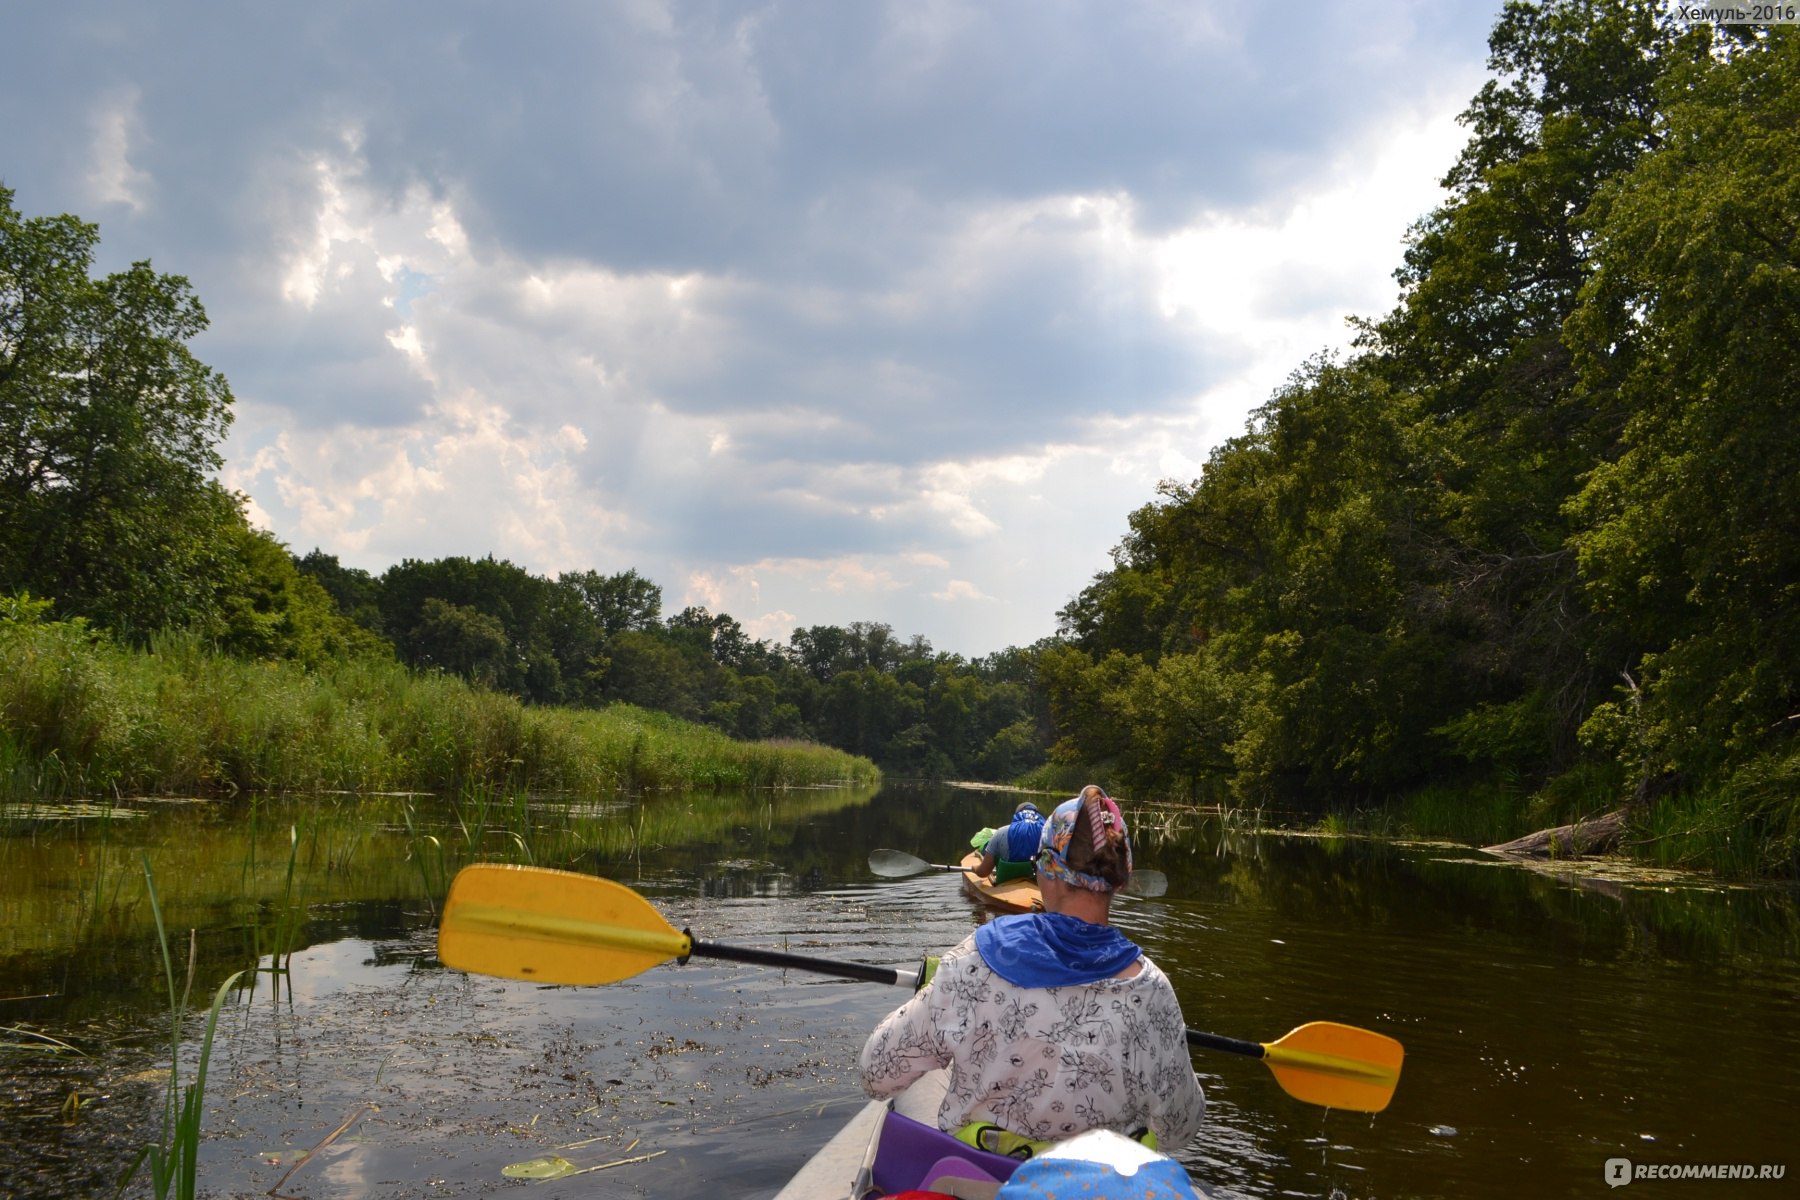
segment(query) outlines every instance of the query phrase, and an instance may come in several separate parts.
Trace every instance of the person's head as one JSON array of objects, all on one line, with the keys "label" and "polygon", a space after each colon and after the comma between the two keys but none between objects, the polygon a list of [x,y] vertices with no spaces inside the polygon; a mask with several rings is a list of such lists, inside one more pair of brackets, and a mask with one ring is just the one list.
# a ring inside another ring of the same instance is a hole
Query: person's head
[{"label": "person's head", "polygon": [[1028,800],[1020,803],[1015,807],[1014,817],[1017,817],[1023,814],[1031,814],[1041,819],[1041,811],[1034,802]]},{"label": "person's head", "polygon": [[1132,853],[1124,819],[1115,802],[1097,785],[1087,785],[1079,795],[1059,805],[1045,823],[1040,839],[1038,872],[1041,879],[1049,879],[1083,890],[1110,893],[1128,884],[1132,868]]}]

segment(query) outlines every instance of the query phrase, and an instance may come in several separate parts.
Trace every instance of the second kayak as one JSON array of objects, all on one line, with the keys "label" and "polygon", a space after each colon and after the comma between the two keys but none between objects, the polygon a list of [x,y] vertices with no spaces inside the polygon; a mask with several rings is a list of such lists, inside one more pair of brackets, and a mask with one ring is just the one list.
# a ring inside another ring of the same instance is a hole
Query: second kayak
[{"label": "second kayak", "polygon": [[990,879],[976,874],[974,868],[980,864],[982,855],[973,851],[961,861],[964,890],[974,898],[985,905],[1005,913],[1043,912],[1042,896],[1034,875],[997,884]]}]

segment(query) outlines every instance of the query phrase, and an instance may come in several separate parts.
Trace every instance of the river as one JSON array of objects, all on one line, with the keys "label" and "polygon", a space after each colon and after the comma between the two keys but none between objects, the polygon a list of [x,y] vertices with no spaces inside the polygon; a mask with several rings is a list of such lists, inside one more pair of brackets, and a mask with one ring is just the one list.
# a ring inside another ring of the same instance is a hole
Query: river
[{"label": "river", "polygon": [[[202,1194],[325,1197],[482,1196],[522,1187],[555,1196],[768,1197],[862,1102],[853,1063],[868,1029],[904,996],[893,988],[700,959],[599,988],[553,988],[459,974],[435,960],[435,906],[457,864],[473,857],[537,861],[617,878],[702,940],[899,966],[954,944],[985,918],[947,873],[886,881],[869,873],[867,853],[881,846],[955,862],[976,826],[1004,821],[1016,797],[996,792],[889,785],[881,790],[658,798],[608,805],[388,797],[218,803],[152,801],[0,810],[0,1070],[7,1080],[0,1134],[0,1198],[110,1194],[139,1144],[152,1136],[169,1058],[169,996],[142,865],[149,860],[182,988],[192,930],[195,1008],[233,971],[259,965],[223,1003],[206,1086],[199,1180]],[[1324,1111],[1291,1099],[1256,1061],[1200,1050],[1193,1059],[1208,1093],[1207,1130],[1179,1155],[1197,1180],[1222,1197],[1597,1196],[1610,1158],[1667,1169],[1716,1164],[1789,1167],[1782,1183],[1638,1182],[1629,1195],[1792,1194],[1800,1174],[1791,1127],[1800,1099],[1800,910],[1794,890],[1627,872],[1600,877],[1502,864],[1467,848],[1235,832],[1227,819],[1129,806],[1139,862],[1170,877],[1166,896],[1115,904],[1115,919],[1173,978],[1191,1028],[1266,1042],[1311,1019],[1368,1026],[1405,1043],[1405,1068],[1392,1105],[1378,1116]],[[553,1154],[588,1172],[530,1183],[502,1172]],[[190,1079],[203,1012],[184,1025],[183,1076]]]}]

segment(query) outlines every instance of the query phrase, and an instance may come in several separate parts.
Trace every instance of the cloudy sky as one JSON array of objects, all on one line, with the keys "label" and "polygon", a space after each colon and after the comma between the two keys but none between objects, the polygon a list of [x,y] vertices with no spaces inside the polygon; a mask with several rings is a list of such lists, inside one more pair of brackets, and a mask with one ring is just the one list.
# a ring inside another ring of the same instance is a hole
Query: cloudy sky
[{"label": "cloudy sky", "polygon": [[494,554],[537,572],[635,569],[663,586],[666,612],[699,603],[780,642],[798,625],[876,620],[966,656],[1036,641],[1097,570],[1162,478],[1187,480],[1308,355],[1346,342],[1345,316],[1389,309],[1406,226],[1430,208],[1464,134],[1453,120],[1481,83],[1494,3],[1060,0],[838,0],[254,4],[63,0],[9,7],[0,95],[0,177],[26,215],[72,211],[101,226],[103,268],[141,259],[190,278],[213,319],[196,352],[230,379],[237,400],[224,481],[249,496],[252,517],[300,553],[318,547],[376,573],[403,558]]}]

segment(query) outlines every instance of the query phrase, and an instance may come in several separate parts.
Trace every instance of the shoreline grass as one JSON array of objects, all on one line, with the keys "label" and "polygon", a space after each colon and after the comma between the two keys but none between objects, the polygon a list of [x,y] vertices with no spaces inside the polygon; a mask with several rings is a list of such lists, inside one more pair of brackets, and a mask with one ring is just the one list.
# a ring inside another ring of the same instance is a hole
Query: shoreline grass
[{"label": "shoreline grass", "polygon": [[142,651],[122,647],[80,621],[43,622],[0,618],[0,799],[23,801],[126,794],[355,793],[409,790],[452,794],[470,786],[597,795],[651,791],[791,788],[873,783],[880,773],[869,760],[819,745],[792,741],[738,742],[713,729],[624,705],[595,710],[534,707],[447,675],[419,673],[391,661],[352,658],[313,671],[291,662],[251,662],[220,655],[192,635],[166,634]]}]

